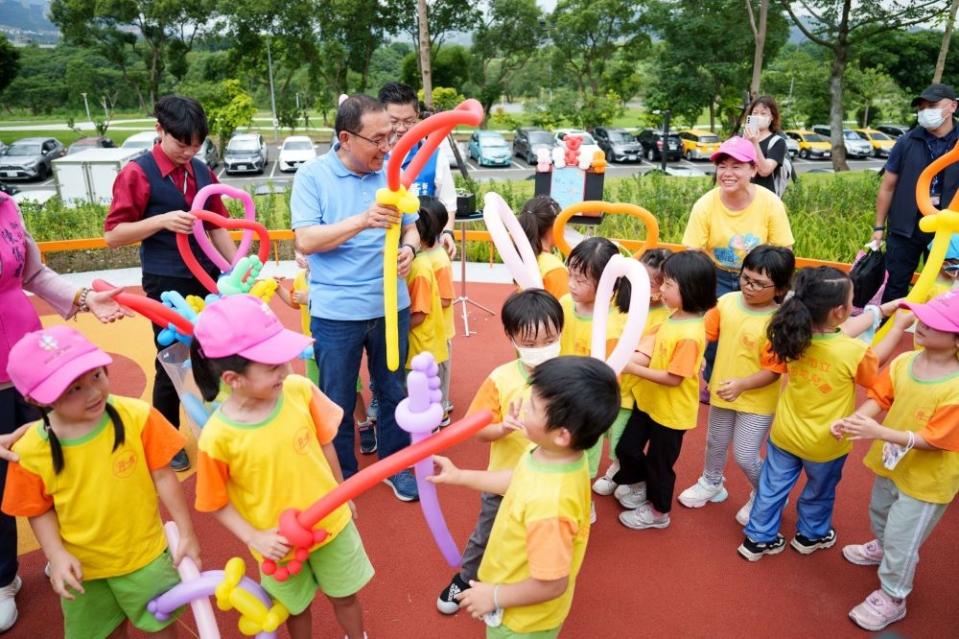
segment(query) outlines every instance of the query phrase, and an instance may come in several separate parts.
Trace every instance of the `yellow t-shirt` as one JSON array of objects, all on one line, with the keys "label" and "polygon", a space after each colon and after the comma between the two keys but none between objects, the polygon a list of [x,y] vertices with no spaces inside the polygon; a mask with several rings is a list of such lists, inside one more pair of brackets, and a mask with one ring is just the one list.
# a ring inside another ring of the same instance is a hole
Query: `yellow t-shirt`
[{"label": "yellow t-shirt", "polygon": [[698,419],[699,376],[705,349],[705,336],[704,321],[702,317],[679,319],[668,317],[654,334],[644,339],[640,349],[651,354],[649,368],[667,371],[684,379],[679,385],[672,387],[656,383],[646,379],[640,379],[633,389],[637,407],[648,414],[654,421],[663,426],[678,430],[688,430],[696,427]]},{"label": "yellow t-shirt", "polygon": [[959,373],[934,380],[918,380],[913,373],[914,363],[919,353],[914,351],[900,355],[881,373],[879,379],[869,394],[888,413],[882,424],[896,430],[917,432],[937,450],[911,449],[899,462],[893,470],[888,470],[882,463],[883,440],[874,441],[863,462],[878,475],[891,479],[903,493],[921,501],[943,504],[951,503],[959,490]]},{"label": "yellow t-shirt", "polygon": [[[224,415],[221,408],[213,413],[200,435],[196,490],[196,509],[201,512],[213,512],[231,504],[248,523],[260,530],[276,528],[281,513],[290,508],[305,509],[338,485],[321,446],[332,443],[341,421],[343,411],[305,378],[298,375],[288,375],[272,414],[260,423],[251,424],[235,422]],[[351,514],[348,505],[342,504],[323,519],[317,525],[329,534],[318,546],[328,543],[350,522]],[[251,552],[258,561],[263,557],[251,548]]]},{"label": "yellow t-shirt", "polygon": [[569,612],[577,576],[581,566],[589,537],[590,487],[586,455],[581,455],[576,461],[565,464],[546,464],[534,458],[532,445],[523,455],[516,467],[496,517],[478,574],[482,582],[502,584],[518,583],[527,579],[554,580],[568,577],[568,586],[561,596],[538,604],[506,608],[503,617],[503,624],[515,633],[528,633],[556,628],[562,625]]},{"label": "yellow t-shirt", "polygon": [[[529,374],[523,364],[518,360],[514,360],[493,370],[483,383],[477,392],[467,411],[467,415],[488,409],[493,415],[491,423],[501,423],[510,410],[510,405],[517,400],[525,400],[529,393]],[[488,467],[489,471],[513,469],[524,451],[530,444],[529,440],[522,432],[514,431],[508,435],[492,442],[490,446],[490,457]]]},{"label": "yellow t-shirt", "polygon": [[2,510],[13,516],[37,517],[54,508],[65,549],[80,561],[85,581],[126,575],[154,561],[167,547],[158,506],[158,498],[151,471],[165,467],[185,443],[185,438],[156,410],[141,400],[113,395],[109,399],[124,425],[124,443],[114,452],[114,428],[108,415],[86,436],[70,440],[60,439],[65,465],[58,475],[54,471],[48,436],[41,422],[31,427],[13,447],[21,461],[9,464]]},{"label": "yellow t-shirt", "polygon": [[553,253],[544,251],[537,256],[537,263],[542,280],[544,285],[544,289],[550,293],[558,300],[569,293],[568,282],[568,271],[562,260]]},{"label": "yellow t-shirt", "polygon": [[447,361],[449,357],[447,341],[447,328],[440,297],[439,288],[430,257],[425,253],[418,253],[414,259],[407,279],[410,301],[409,311],[411,315],[418,312],[427,314],[425,320],[417,326],[410,328],[408,355],[406,366],[409,370],[414,357],[422,352],[431,352],[437,364]]},{"label": "yellow t-shirt", "polygon": [[[300,313],[301,331],[304,335],[311,336],[311,317],[309,304],[299,304]],[[302,269],[297,272],[293,282],[293,292],[302,292],[309,293],[308,270]]]},{"label": "yellow t-shirt", "polygon": [[446,306],[442,308],[446,332],[446,339],[451,340],[455,335],[455,330],[453,301],[455,297],[452,272],[452,264],[446,250],[439,244],[424,252],[429,256],[437,282],[440,297],[442,302],[449,302]]},{"label": "yellow t-shirt", "polygon": [[[648,313],[642,336],[645,337],[655,333],[666,319],[670,316],[672,310],[664,304],[660,303],[650,307]],[[629,373],[621,373],[620,378],[621,400],[621,408],[631,410],[635,404],[634,391],[635,386],[641,379]]]},{"label": "yellow t-shirt", "polygon": [[752,203],[741,211],[732,211],[725,207],[720,198],[720,188],[715,188],[702,196],[693,206],[681,243],[688,247],[705,250],[719,267],[738,273],[742,265],[742,260],[751,249],[761,244],[771,244],[779,246],[790,246],[795,243],[783,203],[772,191],[759,187],[753,186],[755,193]]},{"label": "yellow t-shirt", "polygon": [[[592,340],[593,320],[591,315],[587,316],[577,313],[571,295],[567,294],[559,300],[564,313],[564,326],[561,335],[561,355],[592,356]],[[607,325],[606,357],[610,355],[614,349],[625,325],[626,315],[620,312],[611,302]],[[627,395],[628,391],[621,386],[621,406],[626,407],[633,405]]]},{"label": "yellow t-shirt", "polygon": [[837,329],[834,333],[814,334],[810,345],[798,360],[782,364],[767,346],[762,359],[763,367],[788,376],[787,382],[779,397],[769,437],[776,446],[805,460],[821,463],[831,461],[849,453],[852,447],[851,440],[837,441],[829,429],[834,422],[851,414],[855,406],[855,384],[871,389],[878,375],[878,361],[869,346],[857,339],[846,336]]},{"label": "yellow t-shirt", "polygon": [[718,341],[717,352],[712,377],[710,400],[712,406],[759,415],[770,415],[774,413],[781,385],[777,382],[742,393],[734,402],[725,401],[716,394],[722,381],[747,377],[763,369],[761,359],[767,340],[766,329],[775,309],[760,311],[751,310],[745,303],[741,292],[732,292],[721,297],[715,307],[706,313],[705,320],[707,341]]}]

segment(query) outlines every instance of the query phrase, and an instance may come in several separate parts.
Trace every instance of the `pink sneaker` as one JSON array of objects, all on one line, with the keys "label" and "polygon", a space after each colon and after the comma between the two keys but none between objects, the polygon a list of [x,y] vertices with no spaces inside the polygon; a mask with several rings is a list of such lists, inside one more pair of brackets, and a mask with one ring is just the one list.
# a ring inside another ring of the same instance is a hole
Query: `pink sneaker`
[{"label": "pink sneaker", "polygon": [[870,594],[866,599],[849,612],[850,618],[862,628],[871,631],[879,631],[891,624],[905,617],[906,613],[906,606],[905,599],[895,600],[880,589]]},{"label": "pink sneaker", "polygon": [[883,558],[883,549],[880,543],[876,538],[864,544],[844,546],[842,550],[843,557],[848,561],[854,564],[864,566],[872,566],[879,565]]}]

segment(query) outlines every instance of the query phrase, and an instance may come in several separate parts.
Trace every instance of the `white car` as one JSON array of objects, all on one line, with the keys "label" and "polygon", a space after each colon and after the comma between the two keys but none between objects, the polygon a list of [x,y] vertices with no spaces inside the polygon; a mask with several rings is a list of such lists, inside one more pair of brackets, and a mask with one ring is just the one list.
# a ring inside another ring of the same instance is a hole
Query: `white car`
[{"label": "white car", "polygon": [[597,151],[603,153],[595,140],[588,132],[577,129],[562,128],[564,129],[557,129],[554,136],[555,143],[553,148],[565,148],[563,141],[564,137],[569,134],[580,136],[582,139],[582,143],[580,147],[580,158],[587,157],[592,159]]},{"label": "white car", "polygon": [[279,171],[286,172],[296,171],[299,166],[308,161],[315,158],[317,154],[313,141],[308,136],[289,136],[284,140],[279,152]]},{"label": "white car", "polygon": [[122,143],[120,148],[127,149],[131,148],[141,150],[141,152],[146,152],[150,150],[159,139],[158,133],[154,130],[150,131],[146,131],[134,134],[130,136]]}]

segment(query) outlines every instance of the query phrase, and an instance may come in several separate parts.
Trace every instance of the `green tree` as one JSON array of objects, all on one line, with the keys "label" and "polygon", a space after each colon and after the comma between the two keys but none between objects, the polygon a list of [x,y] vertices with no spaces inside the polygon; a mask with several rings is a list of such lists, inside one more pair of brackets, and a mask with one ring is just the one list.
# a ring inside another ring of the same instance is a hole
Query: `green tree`
[{"label": "green tree", "polygon": [[864,126],[869,126],[875,116],[875,107],[879,107],[881,112],[893,112],[896,107],[908,102],[901,90],[892,78],[881,67],[875,68],[860,68],[856,66],[851,66],[847,68],[845,81],[849,91],[850,102],[861,114],[860,123]]},{"label": "green tree", "polygon": [[[943,36],[942,31],[924,29],[889,32],[880,37],[860,43],[854,52],[857,65],[876,67],[881,66],[907,95],[918,95],[928,84],[934,73],[937,55]],[[959,55],[952,55],[946,58],[942,82],[954,84],[959,81]]]},{"label": "green tree", "polygon": [[8,87],[17,75],[20,69],[20,55],[17,49],[13,47],[4,35],[0,34],[0,95]]},{"label": "green tree", "polygon": [[215,95],[208,98],[205,104],[210,132],[217,136],[220,148],[224,148],[229,138],[238,128],[252,124],[256,109],[252,96],[243,89],[239,80],[229,79],[220,83],[219,88]]},{"label": "green tree", "polygon": [[828,76],[830,63],[827,51],[808,42],[800,44],[786,44],[763,72],[762,83],[764,90],[777,98],[784,127],[794,128],[828,121],[830,100]]}]

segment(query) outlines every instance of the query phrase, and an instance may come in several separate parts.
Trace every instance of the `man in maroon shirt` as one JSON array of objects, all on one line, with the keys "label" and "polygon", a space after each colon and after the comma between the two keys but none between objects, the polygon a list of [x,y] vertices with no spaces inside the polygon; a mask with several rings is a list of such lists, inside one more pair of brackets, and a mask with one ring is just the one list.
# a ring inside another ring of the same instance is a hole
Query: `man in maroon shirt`
[{"label": "man in maroon shirt", "polygon": [[[183,295],[205,296],[208,292],[184,264],[176,244],[176,233],[192,234],[195,217],[189,212],[197,192],[206,185],[217,183],[216,175],[202,162],[194,157],[208,134],[206,117],[201,105],[193,99],[176,96],[164,96],[155,105],[156,128],[160,140],[151,150],[127,164],[118,175],[113,186],[113,200],[104,224],[105,238],[109,246],[116,247],[139,242],[143,288],[149,298],[159,300],[163,291],[176,291]],[[157,359],[152,404],[173,424],[178,426],[180,407],[175,388]],[[213,244],[230,262],[235,254],[235,247],[226,229],[208,226],[207,232]],[[203,267],[215,280],[219,274],[218,269],[202,252],[191,236],[191,247]],[[225,216],[229,216],[219,197],[215,196],[207,200],[203,208]],[[179,472],[191,466],[186,452],[181,450],[172,460],[171,467]],[[155,339],[163,328],[153,325]]]}]

